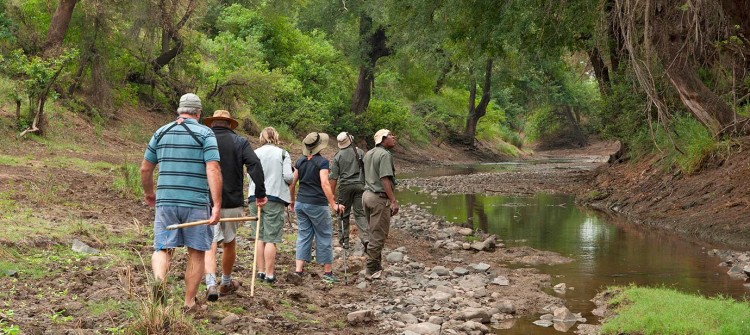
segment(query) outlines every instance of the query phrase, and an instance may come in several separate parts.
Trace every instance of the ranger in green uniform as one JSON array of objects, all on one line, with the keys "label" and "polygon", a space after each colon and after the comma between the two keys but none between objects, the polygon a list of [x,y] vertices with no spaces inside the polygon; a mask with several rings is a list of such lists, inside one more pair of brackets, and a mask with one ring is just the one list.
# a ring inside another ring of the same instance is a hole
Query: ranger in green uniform
[{"label": "ranger in green uniform", "polygon": [[389,232],[391,216],[398,213],[399,207],[394,195],[395,175],[395,169],[392,155],[390,151],[396,144],[396,137],[388,129],[381,129],[373,136],[376,147],[366,153],[364,160],[365,182],[365,191],[363,197],[363,203],[366,216],[368,220],[369,243],[366,251],[367,257],[367,277],[371,279],[378,279],[382,276],[381,254]]},{"label": "ranger in green uniform", "polygon": [[364,215],[362,201],[362,197],[364,190],[364,164],[362,160],[364,156],[364,151],[353,145],[353,136],[346,132],[341,132],[337,137],[339,150],[333,158],[331,165],[329,179],[332,193],[336,194],[335,191],[337,184],[339,188],[337,202],[344,205],[346,209],[342,217],[343,222],[343,232],[341,226],[339,226],[339,243],[343,248],[348,249],[349,245],[350,224],[349,219],[353,208],[356,224],[359,230],[359,236],[366,251],[368,240],[368,233],[367,220]]}]

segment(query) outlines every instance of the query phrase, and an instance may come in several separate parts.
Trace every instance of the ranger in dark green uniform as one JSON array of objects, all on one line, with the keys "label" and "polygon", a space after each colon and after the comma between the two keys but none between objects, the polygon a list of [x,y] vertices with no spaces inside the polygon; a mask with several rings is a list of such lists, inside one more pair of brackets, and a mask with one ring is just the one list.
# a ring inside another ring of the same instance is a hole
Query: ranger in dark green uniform
[{"label": "ranger in dark green uniform", "polygon": [[365,182],[365,189],[363,200],[365,215],[368,219],[369,237],[369,243],[366,251],[367,255],[367,277],[373,279],[378,279],[382,276],[381,254],[389,232],[391,216],[398,213],[399,207],[394,195],[395,171],[392,155],[390,151],[396,144],[396,138],[388,129],[381,129],[373,136],[376,147],[366,153],[364,160]]},{"label": "ranger in dark green uniform", "polygon": [[339,187],[337,202],[344,205],[346,209],[342,217],[344,223],[343,228],[339,225],[339,243],[343,248],[348,249],[349,245],[349,238],[350,228],[349,218],[353,208],[355,218],[355,222],[359,230],[359,236],[366,251],[368,240],[368,233],[367,220],[364,215],[362,201],[362,197],[364,190],[364,177],[363,164],[364,151],[353,145],[353,136],[346,132],[341,132],[337,137],[339,150],[333,158],[330,169],[329,181],[334,195],[337,183]]}]

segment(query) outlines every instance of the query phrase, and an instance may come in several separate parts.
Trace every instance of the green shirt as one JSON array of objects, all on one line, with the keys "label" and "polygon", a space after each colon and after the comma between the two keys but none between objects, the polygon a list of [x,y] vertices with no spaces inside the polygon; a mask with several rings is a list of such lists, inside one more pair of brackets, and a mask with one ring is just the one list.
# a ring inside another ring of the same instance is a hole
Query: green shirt
[{"label": "green shirt", "polygon": [[354,151],[356,149],[360,159],[364,156],[364,151],[353,146],[338,150],[334,157],[331,164],[329,178],[333,180],[337,180],[338,184],[342,185],[359,184],[364,184],[364,177],[358,161]]},{"label": "green shirt", "polygon": [[382,182],[380,178],[385,177],[390,177],[395,186],[395,169],[391,152],[381,146],[377,146],[371,150],[368,151],[364,158],[365,172],[365,190],[378,193],[381,192],[385,192]]}]

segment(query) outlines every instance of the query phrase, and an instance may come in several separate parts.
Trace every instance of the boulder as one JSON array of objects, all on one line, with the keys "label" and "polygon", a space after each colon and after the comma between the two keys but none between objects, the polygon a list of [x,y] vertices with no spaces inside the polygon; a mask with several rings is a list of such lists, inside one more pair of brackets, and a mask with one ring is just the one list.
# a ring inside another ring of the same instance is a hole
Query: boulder
[{"label": "boulder", "polygon": [[424,322],[416,324],[410,325],[406,327],[405,331],[409,331],[417,334],[426,335],[438,335],[440,332],[441,326],[439,325],[427,322]]},{"label": "boulder", "polygon": [[72,250],[76,252],[84,253],[89,254],[98,254],[99,250],[96,249],[91,247],[85,243],[77,239],[74,239],[72,245]]},{"label": "boulder", "polygon": [[396,263],[401,262],[404,258],[404,254],[401,252],[396,251],[389,253],[386,257],[387,262],[392,263]]},{"label": "boulder", "polygon": [[372,321],[374,317],[374,314],[372,310],[362,310],[358,311],[352,312],[347,315],[347,322],[351,325],[356,325]]}]

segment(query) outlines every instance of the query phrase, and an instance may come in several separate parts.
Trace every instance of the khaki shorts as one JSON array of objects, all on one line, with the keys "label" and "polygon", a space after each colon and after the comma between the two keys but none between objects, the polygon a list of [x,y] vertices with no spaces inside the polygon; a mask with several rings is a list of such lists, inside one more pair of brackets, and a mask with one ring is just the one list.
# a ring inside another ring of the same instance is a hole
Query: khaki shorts
[{"label": "khaki shorts", "polygon": [[[213,243],[229,243],[235,240],[240,222],[221,222],[214,226],[213,225],[213,230],[214,234],[213,239]],[[244,217],[244,207],[238,207],[236,208],[221,208],[221,218],[229,218]]]},{"label": "khaki shorts", "polygon": [[[284,223],[284,219],[286,212],[286,207],[283,203],[272,201],[268,201],[262,209],[260,227],[260,234],[259,239],[264,242],[269,243],[282,243],[282,234]],[[249,208],[249,215],[253,216],[257,216],[257,207],[251,205]],[[255,231],[255,224],[252,224],[252,230]]]}]

